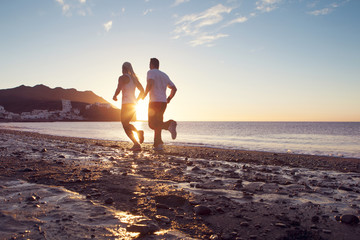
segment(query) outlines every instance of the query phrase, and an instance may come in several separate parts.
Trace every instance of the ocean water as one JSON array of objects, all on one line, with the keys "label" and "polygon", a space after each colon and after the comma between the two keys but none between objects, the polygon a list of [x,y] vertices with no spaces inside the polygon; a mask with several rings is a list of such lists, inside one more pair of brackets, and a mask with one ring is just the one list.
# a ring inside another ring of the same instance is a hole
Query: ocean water
[{"label": "ocean water", "polygon": [[[334,156],[360,158],[360,122],[192,122],[188,121],[186,122],[178,122],[178,135],[176,140],[172,140],[168,131],[163,131],[163,139],[166,145],[176,145],[202,146],[219,148],[273,152],[277,152],[281,153],[285,152],[303,154]],[[0,123],[0,128],[5,128],[36,132],[54,135],[90,138],[108,140],[129,141],[124,131],[120,122],[21,122],[17,123],[13,122],[11,123]],[[153,131],[148,127],[147,122],[135,122],[134,125],[145,132],[145,143],[153,143]]]}]

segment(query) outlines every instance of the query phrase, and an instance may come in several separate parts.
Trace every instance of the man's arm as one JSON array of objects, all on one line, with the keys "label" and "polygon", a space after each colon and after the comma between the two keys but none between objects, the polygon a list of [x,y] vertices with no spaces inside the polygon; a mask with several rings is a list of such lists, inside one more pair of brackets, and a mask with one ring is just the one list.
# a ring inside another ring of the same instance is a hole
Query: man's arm
[{"label": "man's arm", "polygon": [[152,79],[148,79],[147,81],[147,85],[144,93],[142,99],[144,99],[152,88],[154,83],[154,80]]},{"label": "man's arm", "polygon": [[175,95],[177,91],[177,89],[175,85],[173,86],[168,87],[172,90],[171,91],[169,97],[167,99],[167,103],[171,103],[170,102]]}]

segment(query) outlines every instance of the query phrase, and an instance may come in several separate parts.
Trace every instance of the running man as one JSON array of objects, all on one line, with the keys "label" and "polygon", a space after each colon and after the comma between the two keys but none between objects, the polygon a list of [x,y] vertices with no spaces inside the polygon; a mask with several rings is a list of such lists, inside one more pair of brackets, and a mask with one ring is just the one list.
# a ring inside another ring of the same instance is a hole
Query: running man
[{"label": "running man", "polygon": [[[160,151],[163,150],[163,143],[161,135],[162,129],[170,131],[172,139],[176,139],[177,134],[176,129],[177,124],[175,120],[171,120],[164,122],[163,120],[163,116],[167,106],[175,95],[177,89],[173,82],[170,79],[167,74],[159,70],[159,60],[155,58],[150,58],[150,69],[147,73],[147,84],[143,99],[144,99],[149,92],[150,98],[148,113],[148,123],[150,128],[154,130],[154,150]],[[167,88],[171,89],[170,95],[167,98],[166,93]]]}]

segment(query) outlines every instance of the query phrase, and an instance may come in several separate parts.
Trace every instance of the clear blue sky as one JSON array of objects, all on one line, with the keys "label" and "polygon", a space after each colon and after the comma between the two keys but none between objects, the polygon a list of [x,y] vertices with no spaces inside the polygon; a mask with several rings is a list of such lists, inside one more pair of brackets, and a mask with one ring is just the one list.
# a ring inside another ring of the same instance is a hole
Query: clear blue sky
[{"label": "clear blue sky", "polygon": [[178,0],[44,0],[1,0],[0,5],[0,89],[12,88],[23,84],[29,86],[44,84],[50,87],[75,88],[82,91],[89,90],[120,107],[119,103],[112,101],[122,63],[127,60],[132,63],[141,83],[145,85],[149,59],[156,56],[160,61],[160,69],[166,72],[178,88],[178,93],[168,107],[166,116],[179,120],[278,121],[360,121],[360,0],[230,0],[226,1]]}]

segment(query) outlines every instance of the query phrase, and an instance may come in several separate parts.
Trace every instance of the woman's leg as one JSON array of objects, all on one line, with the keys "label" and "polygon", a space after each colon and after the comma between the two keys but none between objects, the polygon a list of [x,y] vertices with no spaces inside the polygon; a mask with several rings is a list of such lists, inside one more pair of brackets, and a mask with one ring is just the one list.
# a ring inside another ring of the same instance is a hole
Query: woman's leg
[{"label": "woman's leg", "polygon": [[124,104],[122,105],[121,114],[121,121],[126,134],[134,144],[135,145],[139,145],[139,144],[134,136],[133,131],[137,132],[137,133],[139,132],[130,122],[132,119],[135,113],[135,105],[133,104]]}]

